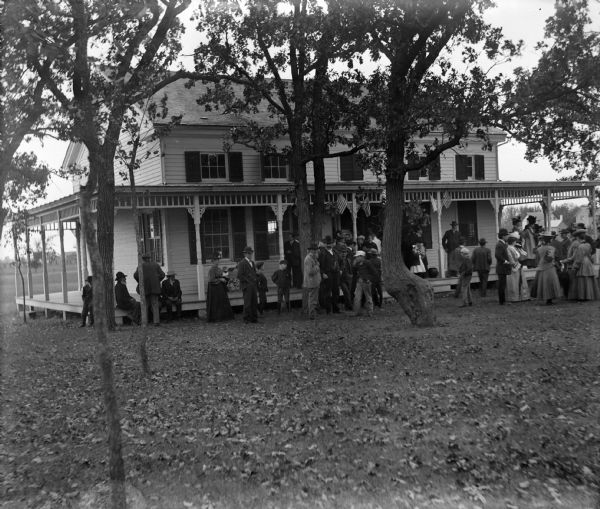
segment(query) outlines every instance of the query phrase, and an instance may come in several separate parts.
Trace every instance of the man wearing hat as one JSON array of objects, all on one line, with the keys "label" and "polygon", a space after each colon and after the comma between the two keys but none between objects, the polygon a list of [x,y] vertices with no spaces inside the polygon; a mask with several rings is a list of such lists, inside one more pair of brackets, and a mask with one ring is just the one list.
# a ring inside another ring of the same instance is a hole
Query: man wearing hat
[{"label": "man wearing hat", "polygon": [[115,301],[118,308],[128,313],[128,316],[134,323],[138,325],[140,324],[141,306],[139,302],[129,294],[126,283],[126,275],[120,271],[116,273],[115,297]]},{"label": "man wearing hat", "polygon": [[479,279],[479,289],[481,297],[486,297],[487,286],[490,269],[492,262],[491,250],[486,246],[487,242],[485,238],[481,238],[479,241],[479,246],[474,249],[471,257],[473,265],[473,270],[477,272]]},{"label": "man wearing hat", "polygon": [[447,254],[448,269],[447,274],[448,277],[454,277],[458,275],[458,269],[462,261],[461,257],[455,255],[455,251],[460,245],[460,233],[458,229],[458,224],[454,219],[451,223],[451,228],[445,232],[442,238],[442,246]]},{"label": "man wearing hat", "polygon": [[506,301],[506,296],[507,276],[511,274],[512,268],[509,258],[507,240],[509,233],[506,228],[501,228],[498,233],[498,241],[495,248],[496,269],[496,273],[498,276],[498,296],[500,305],[504,305]]},{"label": "man wearing hat", "polygon": [[299,236],[298,232],[293,232],[290,236],[289,240],[284,243],[284,259],[286,260],[292,281],[292,286],[295,288],[302,288],[302,259],[300,247]]},{"label": "man wearing hat", "polygon": [[311,243],[308,248],[308,252],[304,259],[303,270],[304,268],[303,285],[304,291],[306,292],[308,312],[309,319],[315,319],[319,300],[319,292],[321,280],[321,271],[318,258],[318,253],[319,249],[317,243]]},{"label": "man wearing hat", "polygon": [[181,318],[182,302],[182,293],[179,280],[175,279],[176,273],[173,271],[167,271],[166,278],[162,283],[161,288],[161,299],[167,309],[168,321],[172,321],[172,316],[173,306],[175,306],[177,319]]},{"label": "man wearing hat", "polygon": [[[160,310],[161,282],[164,278],[165,274],[158,263],[151,260],[151,255],[145,252],[142,256],[143,261],[141,265],[145,298],[147,309],[152,311],[153,323],[156,326],[160,325]],[[139,277],[138,268],[134,273],[134,278],[139,284]]]},{"label": "man wearing hat", "polygon": [[257,323],[258,319],[257,277],[255,262],[251,259],[254,252],[252,247],[248,246],[243,249],[244,256],[237,266],[238,277],[243,296],[244,305],[243,306],[243,319],[245,323]]},{"label": "man wearing hat", "polygon": [[325,246],[320,249],[319,256],[319,262],[321,273],[320,296],[320,303],[327,313],[339,313],[338,302],[339,304],[339,291],[340,267],[338,255],[333,249],[333,240],[331,236],[326,236],[323,242]]}]

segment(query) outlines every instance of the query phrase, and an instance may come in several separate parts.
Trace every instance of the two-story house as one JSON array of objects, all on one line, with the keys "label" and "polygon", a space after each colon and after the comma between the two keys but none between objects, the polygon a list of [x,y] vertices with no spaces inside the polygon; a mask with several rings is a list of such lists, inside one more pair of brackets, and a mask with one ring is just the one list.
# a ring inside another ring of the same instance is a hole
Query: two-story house
[{"label": "two-story house", "polygon": [[[135,175],[145,248],[167,270],[174,270],[181,282],[187,309],[203,309],[207,274],[212,253],[222,251],[224,265],[229,266],[241,258],[244,245],[254,246],[256,259],[265,261],[266,274],[270,275],[283,255],[283,242],[296,225],[293,186],[285,156],[265,155],[243,145],[229,143],[228,133],[233,126],[239,125],[240,119],[215,110],[207,111],[196,103],[200,87],[189,89],[180,81],[169,86],[160,95],[167,95],[169,115],[182,115],[180,122],[155,140],[149,132],[140,153],[147,153]],[[478,238],[485,237],[493,247],[498,229],[502,206],[544,202],[548,211],[553,200],[589,197],[597,182],[504,182],[499,180],[498,145],[505,141],[505,133],[496,130],[491,132],[491,150],[484,150],[480,139],[468,139],[462,146],[445,153],[426,170],[409,173],[406,183],[406,199],[418,202],[430,216],[430,223],[424,233],[430,266],[438,267],[441,276],[445,273],[446,257],[441,246],[441,237],[452,221],[457,221],[468,246],[476,247]],[[332,214],[324,226],[324,234],[330,234],[336,229],[345,229],[356,235],[377,227],[385,198],[384,187],[369,169],[360,167],[353,156],[325,159],[327,196]],[[114,270],[133,274],[137,261],[129,181],[123,177],[123,167],[117,164],[115,175],[116,181]],[[82,181],[76,180],[71,196],[30,210],[31,228],[74,227],[80,236],[78,194]],[[81,144],[70,144],[63,164],[65,168],[75,164],[85,169],[88,153]],[[78,242],[81,281],[87,275],[89,266],[84,242]],[[266,123],[270,121],[266,111],[258,113],[254,119]],[[135,294],[135,281],[129,280],[130,292]],[[313,181],[312,168],[308,165],[309,184]]]}]

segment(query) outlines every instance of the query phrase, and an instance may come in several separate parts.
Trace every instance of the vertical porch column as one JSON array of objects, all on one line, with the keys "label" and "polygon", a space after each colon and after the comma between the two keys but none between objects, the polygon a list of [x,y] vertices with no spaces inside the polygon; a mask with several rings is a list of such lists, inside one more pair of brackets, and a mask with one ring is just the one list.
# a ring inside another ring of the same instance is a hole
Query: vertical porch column
[{"label": "vertical porch column", "polygon": [[[42,249],[42,265],[43,285],[44,297],[45,301],[49,301],[49,283],[47,261],[47,251],[46,241],[45,226],[41,223],[40,229]],[[45,308],[45,316],[48,317],[48,310],[49,309]]]},{"label": "vertical porch column", "polygon": [[357,227],[357,212],[358,214],[356,199],[356,193],[352,193],[352,205],[351,212],[352,216],[353,238],[355,241],[357,237],[358,236]]},{"label": "vertical porch column", "polygon": [[285,253],[284,252],[283,222],[284,214],[287,206],[283,207],[282,195],[278,193],[276,207],[273,207],[274,212],[276,217],[278,228],[278,240],[279,256],[280,260],[284,258]]},{"label": "vertical porch column", "polygon": [[[66,259],[64,245],[64,229],[62,221],[59,216],[59,239],[60,243],[61,265],[61,283],[63,298],[63,303],[68,303],[68,291],[67,278]],[[66,311],[63,311],[63,320],[66,320]]]},{"label": "vertical porch column", "polygon": [[87,244],[86,237],[86,230],[81,211],[80,210],[79,221],[80,226],[81,246],[81,280],[85,281],[89,275],[88,270],[89,265],[88,264]]},{"label": "vertical porch column", "polygon": [[446,273],[446,258],[444,249],[442,245],[442,239],[443,235],[442,230],[442,208],[441,191],[438,191],[435,199],[437,207],[437,227],[438,245],[439,267],[439,277],[443,277]]},{"label": "vertical porch column", "polygon": [[546,205],[545,225],[546,233],[550,234],[551,229],[551,211],[552,199],[551,190],[549,189],[547,190]]},{"label": "vertical porch column", "polygon": [[18,236],[16,226],[17,225],[13,223],[12,227],[14,255],[14,276],[15,290],[16,310],[18,314],[20,311],[19,294],[20,282],[20,278],[18,264],[19,257],[18,242]]},{"label": "vertical porch column", "polygon": [[198,298],[201,302],[206,300],[205,286],[204,269],[202,261],[202,251],[200,231],[200,226],[201,218],[206,208],[201,208],[200,206],[199,195],[194,195],[194,206],[192,215],[194,220],[195,233],[197,260],[197,274]]},{"label": "vertical porch column", "polygon": [[75,236],[76,238],[76,249],[77,267],[78,287],[79,289],[83,287],[83,282],[85,280],[82,276],[82,268],[81,245],[81,230],[79,222],[76,222]]},{"label": "vertical porch column", "polygon": [[27,289],[29,298],[33,298],[33,286],[31,264],[31,256],[30,237],[30,233],[28,221],[26,216],[25,221],[26,248],[27,270]]}]

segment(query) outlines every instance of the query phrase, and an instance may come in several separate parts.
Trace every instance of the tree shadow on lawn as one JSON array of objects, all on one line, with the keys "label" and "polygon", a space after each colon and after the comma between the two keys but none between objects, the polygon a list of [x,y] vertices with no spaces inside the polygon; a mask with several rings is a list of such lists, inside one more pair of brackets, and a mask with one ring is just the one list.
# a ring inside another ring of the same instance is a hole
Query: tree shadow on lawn
[{"label": "tree shadow on lawn", "polygon": [[[260,325],[244,325],[240,319],[215,325],[192,320],[156,328],[124,327],[111,335],[121,407],[125,460],[129,480],[141,489],[152,507],[181,507],[182,503],[219,507],[459,507],[511,507],[592,507],[599,465],[600,399],[598,392],[598,303],[539,306],[533,302],[501,307],[491,297],[462,310],[457,299],[437,297],[438,327],[413,329],[396,304],[388,304],[371,319],[321,315],[314,323],[296,313],[279,317],[271,310]],[[106,448],[94,333],[56,320],[40,320],[26,325],[7,325],[3,340],[3,416],[3,437],[9,462],[2,486],[4,499],[46,500],[53,491],[61,504],[76,499],[80,491],[106,478]],[[148,335],[152,378],[143,378],[136,350],[139,333]]]}]

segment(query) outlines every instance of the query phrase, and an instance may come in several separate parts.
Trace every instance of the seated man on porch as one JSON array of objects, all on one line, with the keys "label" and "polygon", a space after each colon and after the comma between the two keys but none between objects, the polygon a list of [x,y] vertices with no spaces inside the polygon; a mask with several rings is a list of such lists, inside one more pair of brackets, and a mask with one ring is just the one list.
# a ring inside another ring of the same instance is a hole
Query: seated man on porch
[{"label": "seated man on porch", "polygon": [[175,306],[177,319],[181,318],[182,304],[182,293],[179,280],[175,279],[176,273],[173,271],[168,271],[161,285],[161,301],[167,310],[167,320],[171,322],[172,318],[173,306]]},{"label": "seated man on porch", "polygon": [[139,325],[141,316],[141,304],[129,294],[126,284],[126,275],[122,272],[118,271],[116,275],[115,298],[117,308],[127,312],[128,317],[136,324]]}]

